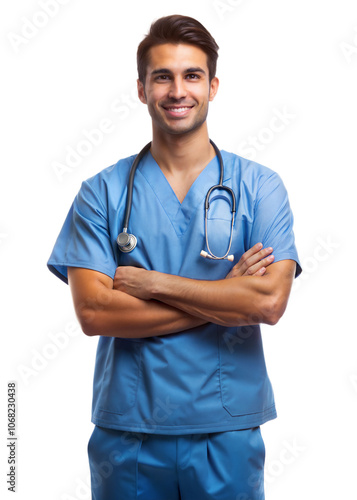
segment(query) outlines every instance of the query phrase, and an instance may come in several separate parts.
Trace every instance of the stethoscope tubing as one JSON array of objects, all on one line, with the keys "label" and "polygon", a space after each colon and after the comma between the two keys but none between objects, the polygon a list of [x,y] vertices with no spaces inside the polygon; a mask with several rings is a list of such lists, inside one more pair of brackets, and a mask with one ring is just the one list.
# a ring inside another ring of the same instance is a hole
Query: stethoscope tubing
[{"label": "stethoscope tubing", "polygon": [[[211,187],[206,194],[205,203],[205,237],[208,253],[202,250],[201,255],[210,259],[218,260],[227,259],[232,260],[234,256],[228,256],[232,242],[233,230],[236,208],[236,202],[235,195],[232,189],[223,185],[224,171],[224,165],[221,153],[215,143],[210,139],[212,145],[218,158],[220,166],[220,175],[219,184]],[[208,213],[210,202],[210,197],[213,191],[218,189],[223,190],[229,193],[232,200],[231,211],[232,215],[230,237],[228,249],[224,256],[220,257],[214,255],[210,249],[208,238]],[[137,155],[131,167],[127,187],[127,195],[125,213],[123,225],[123,231],[119,235],[117,239],[119,249],[124,252],[129,252],[135,248],[137,241],[135,236],[131,234],[128,234],[128,229],[131,211],[132,203],[134,179],[136,170],[141,160],[149,150],[152,144],[150,141]]]},{"label": "stethoscope tubing", "polygon": [[130,217],[132,204],[133,186],[135,174],[137,168],[141,160],[149,150],[151,146],[151,142],[149,142],[138,154],[135,159],[131,167],[128,181],[127,190],[127,194],[125,214],[123,226],[123,232],[127,232],[129,221]]}]

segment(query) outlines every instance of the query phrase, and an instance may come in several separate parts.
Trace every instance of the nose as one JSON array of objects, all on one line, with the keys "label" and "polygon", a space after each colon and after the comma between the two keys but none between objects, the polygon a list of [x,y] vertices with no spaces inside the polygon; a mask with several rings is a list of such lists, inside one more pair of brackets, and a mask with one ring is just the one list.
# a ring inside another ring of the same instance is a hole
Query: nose
[{"label": "nose", "polygon": [[178,100],[186,97],[187,93],[185,82],[181,77],[177,77],[172,80],[171,85],[169,91],[169,97]]}]

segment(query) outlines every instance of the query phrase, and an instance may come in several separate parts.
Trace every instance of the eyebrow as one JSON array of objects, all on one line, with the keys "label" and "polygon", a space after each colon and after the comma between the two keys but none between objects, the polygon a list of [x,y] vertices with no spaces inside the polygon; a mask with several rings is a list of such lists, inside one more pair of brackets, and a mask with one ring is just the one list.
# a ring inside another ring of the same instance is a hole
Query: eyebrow
[{"label": "eyebrow", "polygon": [[[158,68],[160,69],[153,70],[150,75],[165,74],[173,74],[173,73],[170,69],[164,68]],[[193,67],[185,70],[184,73],[188,74],[191,73],[201,73],[206,74],[206,73],[202,68],[198,67]]]}]

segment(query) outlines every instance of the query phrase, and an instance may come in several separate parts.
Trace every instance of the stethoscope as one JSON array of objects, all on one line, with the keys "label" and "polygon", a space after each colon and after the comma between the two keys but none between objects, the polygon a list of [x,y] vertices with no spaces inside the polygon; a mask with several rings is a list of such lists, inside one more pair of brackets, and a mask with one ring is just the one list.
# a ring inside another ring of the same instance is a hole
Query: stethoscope
[{"label": "stethoscope", "polygon": [[[203,250],[199,253],[202,257],[215,260],[221,260],[225,259],[230,261],[234,261],[234,256],[229,254],[231,248],[232,242],[234,221],[236,209],[236,202],[234,193],[232,189],[223,185],[224,167],[222,156],[218,148],[211,139],[210,142],[214,148],[220,164],[220,177],[219,184],[211,187],[206,194],[205,203],[205,235],[206,245],[208,252]],[[231,206],[231,214],[232,212],[229,244],[226,253],[220,257],[213,254],[210,248],[208,238],[208,213],[210,205],[210,198],[214,190],[222,190],[228,192],[231,196],[232,201]],[[128,234],[128,227],[132,204],[133,187],[135,172],[140,162],[151,147],[151,141],[138,153],[131,167],[128,183],[125,215],[122,232],[117,236],[117,243],[121,252],[127,253],[132,251],[137,246],[137,238],[132,234]]]}]

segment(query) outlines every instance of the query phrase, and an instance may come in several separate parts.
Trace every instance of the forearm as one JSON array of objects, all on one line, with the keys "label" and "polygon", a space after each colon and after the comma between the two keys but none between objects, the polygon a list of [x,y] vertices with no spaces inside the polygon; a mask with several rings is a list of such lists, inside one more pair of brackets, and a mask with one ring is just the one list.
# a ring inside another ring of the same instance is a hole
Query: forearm
[{"label": "forearm", "polygon": [[274,296],[264,277],[242,277],[216,281],[199,281],[158,273],[153,280],[153,284],[151,292],[152,297],[162,302],[180,309],[185,312],[211,322],[227,326],[240,326],[261,323],[273,324],[275,312]]},{"label": "forearm", "polygon": [[295,273],[296,263],[291,260],[284,260],[270,266],[264,276],[243,276],[217,281],[205,281],[193,280],[156,272],[148,276],[149,298],[154,298],[207,321],[227,326],[240,326],[260,323],[275,324],[280,318],[285,310]]},{"label": "forearm", "polygon": [[192,316],[188,313],[166,304],[153,300],[142,300],[112,288],[112,280],[106,276],[96,273],[96,278],[88,282],[86,278],[90,272],[93,277],[93,271],[72,268],[69,272],[69,277],[76,313],[84,333],[90,336],[100,335],[113,337],[130,338],[140,338],[165,335],[182,331],[204,324],[206,320]]},{"label": "forearm", "polygon": [[193,316],[168,304],[165,304],[154,300],[146,301],[132,297],[119,291],[113,290],[112,301],[101,310],[97,310],[90,308],[85,311],[86,317],[85,322],[87,331],[89,335],[101,335],[113,337],[128,338],[141,338],[165,335],[180,332],[206,323],[205,319]]},{"label": "forearm", "polygon": [[195,280],[158,272],[127,266],[117,267],[114,279],[114,288],[134,297],[146,300],[154,299],[183,311],[204,321],[227,326],[240,326],[260,323],[275,324],[284,312],[295,273],[296,263],[291,260],[285,260],[272,264],[274,258],[271,247],[262,250],[262,245],[258,243],[242,255],[238,263],[233,267],[224,280],[213,281]]}]

